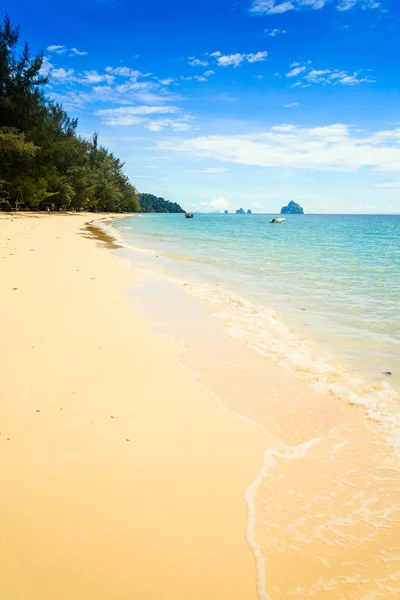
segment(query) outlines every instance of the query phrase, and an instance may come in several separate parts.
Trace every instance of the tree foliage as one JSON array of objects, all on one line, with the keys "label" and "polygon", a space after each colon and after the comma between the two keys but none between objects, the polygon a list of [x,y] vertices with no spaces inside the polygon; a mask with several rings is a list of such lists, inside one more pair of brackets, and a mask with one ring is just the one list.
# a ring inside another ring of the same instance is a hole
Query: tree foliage
[{"label": "tree foliage", "polygon": [[168,201],[163,198],[147,193],[140,193],[140,199],[141,211],[144,212],[172,213],[181,213],[185,212],[179,204]]},{"label": "tree foliage", "polygon": [[0,29],[0,210],[78,210],[124,212],[136,212],[140,210],[139,194],[123,172],[124,164],[104,147],[99,146],[96,133],[89,141],[76,134],[77,120],[69,117],[60,104],[49,101],[42,90],[48,79],[40,74],[44,55],[31,57],[27,43],[18,53],[19,27],[12,27],[7,13]]}]

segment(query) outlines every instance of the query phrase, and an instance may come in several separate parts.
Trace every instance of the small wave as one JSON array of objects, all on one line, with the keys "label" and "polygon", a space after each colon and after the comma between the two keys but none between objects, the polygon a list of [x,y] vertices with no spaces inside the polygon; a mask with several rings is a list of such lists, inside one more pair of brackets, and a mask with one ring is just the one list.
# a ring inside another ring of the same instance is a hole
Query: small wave
[{"label": "small wave", "polygon": [[385,381],[379,384],[370,384],[346,371],[331,355],[313,345],[311,341],[299,338],[286,324],[276,312],[251,302],[220,287],[186,281],[184,289],[198,297],[210,308],[214,316],[224,322],[231,337],[237,340],[265,358],[271,359],[291,374],[309,382],[318,393],[334,396],[351,405],[362,408],[370,419],[381,424],[393,443],[400,449],[400,398],[396,391]]},{"label": "small wave", "polygon": [[[157,275],[183,287],[189,293],[195,296],[212,311],[213,315],[224,322],[230,336],[265,358],[271,359],[292,375],[309,382],[318,393],[337,397],[348,404],[363,409],[370,419],[381,424],[388,435],[391,443],[400,451],[400,398],[397,392],[385,381],[378,384],[371,384],[350,373],[328,353],[315,346],[310,340],[302,339],[291,330],[280,316],[274,311],[252,302],[216,285],[210,285],[171,276],[157,269]],[[149,249],[127,243],[125,238],[118,233],[118,228],[101,221],[101,226],[117,238],[119,244],[127,248],[150,255],[158,254]]]},{"label": "small wave", "polygon": [[246,528],[246,537],[249,545],[255,558],[256,569],[257,589],[259,600],[272,600],[266,590],[265,567],[265,560],[256,538],[256,498],[259,487],[267,476],[270,469],[276,465],[276,457],[287,459],[297,459],[302,458],[306,455],[308,448],[321,442],[321,438],[315,438],[295,447],[281,445],[283,449],[277,448],[271,448],[265,451],[261,467],[255,478],[250,484],[245,491],[245,499],[248,509],[248,518]]},{"label": "small wave", "polygon": [[146,247],[142,247],[138,245],[134,245],[128,242],[127,241],[122,232],[123,230],[132,229],[131,227],[121,226],[122,225],[117,226],[113,221],[99,221],[95,224],[107,233],[113,236],[120,247],[133,250],[144,254],[151,255],[156,255],[158,253]]}]

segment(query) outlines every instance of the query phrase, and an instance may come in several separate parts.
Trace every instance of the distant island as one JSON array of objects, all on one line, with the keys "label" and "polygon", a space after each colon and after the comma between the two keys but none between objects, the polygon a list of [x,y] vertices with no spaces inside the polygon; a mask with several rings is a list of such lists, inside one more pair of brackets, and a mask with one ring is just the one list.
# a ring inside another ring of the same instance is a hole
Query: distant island
[{"label": "distant island", "polygon": [[304,214],[304,209],[297,203],[291,200],[287,206],[282,207],[281,212],[281,214]]},{"label": "distant island", "polygon": [[249,209],[248,208],[247,213],[245,212],[243,208],[241,208],[236,210],[236,214],[252,214],[251,210]]},{"label": "distant island", "polygon": [[141,212],[152,213],[183,213],[185,212],[181,206],[177,203],[168,201],[161,197],[158,197],[152,194],[146,193],[139,193],[140,210]]}]

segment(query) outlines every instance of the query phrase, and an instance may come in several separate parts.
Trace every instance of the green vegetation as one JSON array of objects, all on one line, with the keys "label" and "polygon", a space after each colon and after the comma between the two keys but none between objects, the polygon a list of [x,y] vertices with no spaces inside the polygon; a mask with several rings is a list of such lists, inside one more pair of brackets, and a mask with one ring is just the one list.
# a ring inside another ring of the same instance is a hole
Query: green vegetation
[{"label": "green vegetation", "polygon": [[[96,133],[89,141],[77,134],[77,119],[71,119],[60,104],[49,101],[44,94],[43,87],[49,80],[40,73],[44,55],[31,57],[28,44],[19,52],[19,27],[13,28],[6,13],[3,26],[0,25],[0,210],[78,210],[120,212],[131,212],[146,211],[146,204],[140,207],[140,196],[123,171],[124,164],[105,148],[99,145]],[[157,203],[149,203],[155,213],[160,206],[165,213],[169,206],[183,210],[177,205],[157,199]]]},{"label": "green vegetation", "polygon": [[160,197],[157,197],[151,194],[145,193],[140,193],[140,198],[141,212],[174,213],[183,213],[185,212],[179,204],[170,202]]}]

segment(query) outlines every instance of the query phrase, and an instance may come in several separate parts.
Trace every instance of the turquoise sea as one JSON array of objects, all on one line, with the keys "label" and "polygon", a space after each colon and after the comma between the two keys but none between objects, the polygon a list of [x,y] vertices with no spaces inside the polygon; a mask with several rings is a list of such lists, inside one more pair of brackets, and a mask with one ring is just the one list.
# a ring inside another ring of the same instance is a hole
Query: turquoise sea
[{"label": "turquoise sea", "polygon": [[188,292],[197,297],[223,322],[229,334],[256,352],[278,362],[283,368],[312,383],[322,393],[333,394],[352,404],[361,406],[372,419],[380,421],[391,437],[399,439],[400,408],[400,216],[348,215],[318,215],[288,216],[283,224],[269,224],[269,215],[196,214],[194,219],[185,219],[183,215],[151,214],[114,221],[112,227],[114,233],[130,251],[137,264],[185,287]]}]

